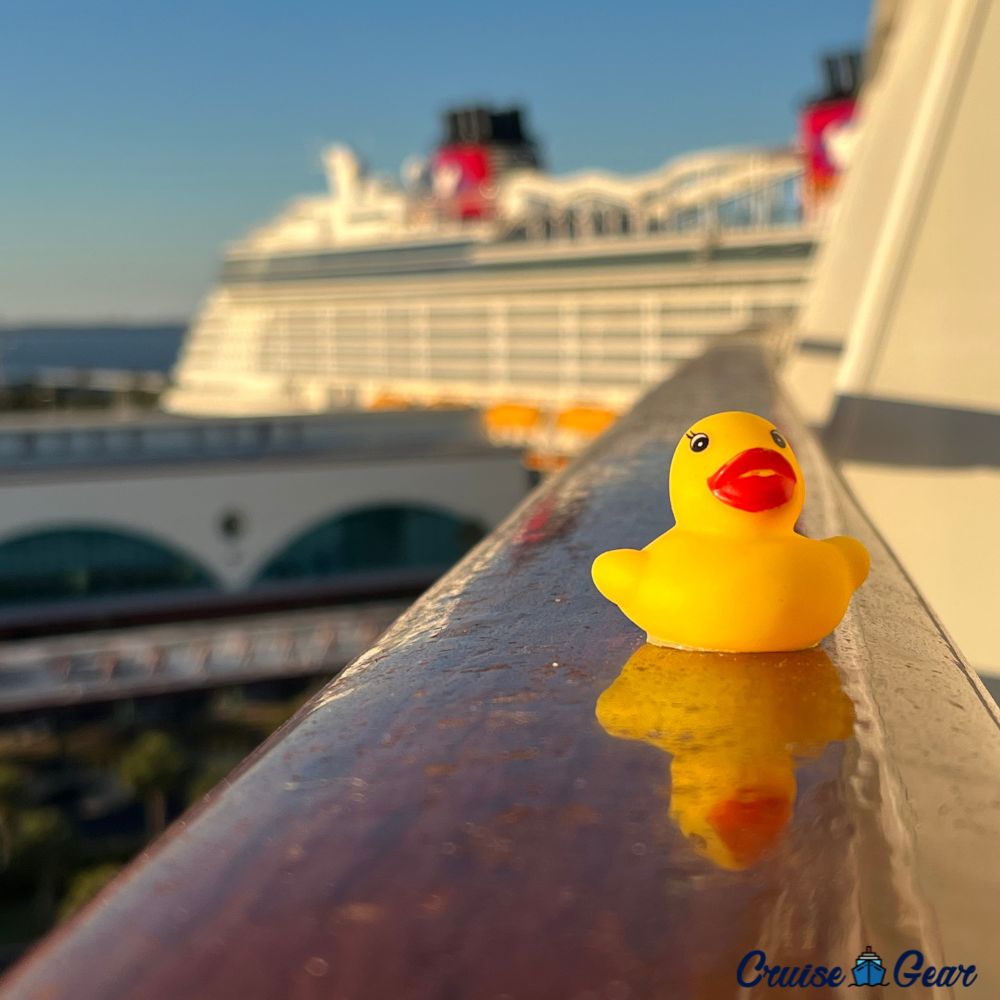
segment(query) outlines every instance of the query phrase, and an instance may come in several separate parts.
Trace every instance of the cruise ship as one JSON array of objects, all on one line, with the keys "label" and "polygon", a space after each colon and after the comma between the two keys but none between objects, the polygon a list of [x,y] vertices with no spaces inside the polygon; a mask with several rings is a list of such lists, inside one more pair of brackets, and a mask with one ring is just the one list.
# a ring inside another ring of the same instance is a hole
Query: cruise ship
[{"label": "cruise ship", "polygon": [[353,151],[337,145],[324,152],[329,191],[296,199],[277,217],[228,248],[217,287],[209,294],[191,329],[162,405],[174,413],[196,416],[302,413],[393,405],[471,405],[505,409],[514,423],[581,407],[614,414],[703,348],[711,337],[790,323],[802,302],[820,220],[822,187],[830,175],[834,133],[850,119],[857,80],[856,57],[828,59],[826,92],[803,108],[803,141],[786,148],[717,150],[681,156],[651,173],[627,177],[593,170],[564,176],[549,175],[520,108],[469,107],[446,113],[442,142],[429,158],[407,160],[399,183],[369,174]]},{"label": "cruise ship", "polygon": [[346,149],[327,153],[330,193],[294,202],[280,217],[229,248],[219,283],[193,325],[164,404],[178,414],[215,416],[455,403],[483,409],[493,440],[536,448],[538,436],[559,457],[580,449],[588,434],[560,435],[569,417],[593,436],[647,388],[720,336],[764,329],[780,346],[785,386],[808,422],[821,431],[830,455],[977,670],[1000,678],[1000,653],[991,616],[1000,584],[995,511],[1000,500],[997,418],[998,356],[992,337],[999,302],[992,246],[997,226],[991,174],[999,149],[988,109],[1000,32],[983,28],[991,3],[972,0],[949,6],[886,2],[875,5],[861,88],[858,59],[847,54],[825,60],[825,90],[801,106],[796,144],[784,149],[714,151],[684,156],[647,175],[628,178],[593,172],[554,178],[543,171],[541,154],[517,111],[464,110],[447,116],[444,139],[427,162],[410,162],[399,185],[368,176]]}]

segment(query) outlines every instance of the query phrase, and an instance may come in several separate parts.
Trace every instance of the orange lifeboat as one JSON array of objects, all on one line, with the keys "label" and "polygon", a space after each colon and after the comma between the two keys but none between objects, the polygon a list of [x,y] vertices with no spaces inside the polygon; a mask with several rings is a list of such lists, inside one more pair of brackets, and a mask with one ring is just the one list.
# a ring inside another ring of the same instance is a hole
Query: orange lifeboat
[{"label": "orange lifeboat", "polygon": [[382,392],[375,397],[369,405],[369,409],[374,410],[399,410],[408,409],[411,404],[407,398],[401,395],[388,392]]},{"label": "orange lifeboat", "polygon": [[537,431],[542,420],[542,413],[539,407],[527,404],[513,403],[502,403],[489,407],[483,414],[483,425],[490,440],[499,443],[513,445],[526,445]]},{"label": "orange lifeboat", "polygon": [[590,406],[576,406],[565,410],[559,413],[556,419],[556,428],[557,432],[589,439],[595,438],[609,428],[617,418],[617,414],[612,410],[600,407]]},{"label": "orange lifeboat", "polygon": [[487,429],[492,431],[517,430],[527,431],[536,427],[541,418],[541,411],[539,407],[526,404],[508,403],[493,405],[484,412],[483,418]]}]

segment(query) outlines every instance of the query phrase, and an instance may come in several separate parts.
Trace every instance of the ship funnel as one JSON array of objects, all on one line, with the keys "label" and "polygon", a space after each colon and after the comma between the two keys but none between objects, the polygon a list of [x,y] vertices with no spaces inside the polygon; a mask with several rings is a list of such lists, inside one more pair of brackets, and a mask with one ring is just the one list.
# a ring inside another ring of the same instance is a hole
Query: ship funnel
[{"label": "ship funnel", "polygon": [[443,135],[438,151],[463,147],[476,146],[488,151],[497,174],[513,167],[540,167],[540,159],[536,144],[525,128],[523,112],[518,106],[499,109],[486,105],[471,105],[452,108],[445,112],[443,119]]},{"label": "ship funnel", "polygon": [[824,80],[826,91],[818,100],[831,100],[856,96],[861,83],[861,56],[853,50],[824,56],[822,60]]}]

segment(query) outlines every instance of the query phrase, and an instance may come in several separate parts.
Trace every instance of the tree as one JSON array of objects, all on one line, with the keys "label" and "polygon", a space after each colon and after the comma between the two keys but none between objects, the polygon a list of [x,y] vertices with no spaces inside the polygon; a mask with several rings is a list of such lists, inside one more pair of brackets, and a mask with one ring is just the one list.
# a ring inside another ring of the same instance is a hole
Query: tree
[{"label": "tree", "polygon": [[64,869],[67,857],[72,845],[72,831],[68,822],[58,809],[50,807],[22,810],[18,815],[13,838],[13,854],[21,864],[30,871],[36,881],[38,909],[46,920],[50,920],[54,909],[56,885]]},{"label": "tree", "polygon": [[11,859],[13,822],[16,811],[23,803],[24,795],[24,775],[20,768],[8,762],[0,762],[0,870],[7,868]]},{"label": "tree", "polygon": [[122,868],[120,864],[106,863],[79,870],[73,877],[59,908],[59,919],[65,919],[79,911],[113,879]]},{"label": "tree", "polygon": [[161,731],[149,731],[138,737],[124,752],[119,764],[119,772],[122,779],[145,803],[147,832],[151,837],[162,833],[166,826],[167,795],[178,787],[184,774],[186,764],[183,752],[178,744],[168,734]]},{"label": "tree", "polygon": [[188,784],[187,792],[189,805],[199,801],[220,783],[233,769],[235,762],[227,763],[216,762],[199,771]]}]

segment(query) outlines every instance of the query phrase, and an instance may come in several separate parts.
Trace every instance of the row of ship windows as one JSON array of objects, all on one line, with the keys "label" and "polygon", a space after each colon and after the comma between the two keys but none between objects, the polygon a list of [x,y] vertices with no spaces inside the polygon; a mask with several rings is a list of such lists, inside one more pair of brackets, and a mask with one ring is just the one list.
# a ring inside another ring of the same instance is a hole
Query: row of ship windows
[{"label": "row of ship windows", "polygon": [[479,338],[455,338],[446,342],[395,341],[381,338],[360,338],[324,344],[313,344],[294,339],[270,339],[247,350],[235,349],[224,341],[211,344],[200,344],[196,350],[189,351],[187,357],[223,355],[231,359],[252,358],[262,353],[285,354],[319,359],[346,356],[376,356],[388,352],[417,356],[441,354],[478,356],[485,353],[530,356],[548,351],[557,352],[572,347],[572,353],[600,353],[606,350],[650,344],[668,347],[675,343],[726,329],[728,324],[716,322],[708,328],[690,326],[676,332],[646,335],[610,333],[593,337],[562,337],[551,335],[517,339],[507,338],[501,342]]},{"label": "row of ship windows", "polygon": [[[554,377],[559,377],[561,381],[572,384],[603,385],[623,386],[627,388],[634,387],[636,380],[634,372],[593,371],[583,371],[572,373],[550,373],[542,369],[535,369],[526,373],[508,372],[505,377],[509,381],[517,381],[525,384],[550,383]],[[428,374],[429,378],[454,381],[482,381],[483,373],[475,370],[437,371],[432,369]]]},{"label": "row of ship windows", "polygon": [[[388,257],[383,261],[373,258],[354,259],[350,252],[337,255],[295,256],[226,261],[223,266],[222,282],[285,281],[365,277],[374,273],[391,273],[398,272],[400,257]],[[804,241],[761,247],[715,247],[708,256],[713,261],[777,260],[806,257],[812,252],[813,245]],[[650,264],[673,263],[680,264],[693,262],[698,256],[693,250],[648,253]],[[571,258],[549,262],[548,268],[572,268],[623,262],[613,257],[578,260]],[[501,264],[482,265],[483,272],[516,270],[536,266],[529,262],[513,262]],[[426,257],[411,258],[414,265],[410,273],[424,273],[426,267],[437,262]],[[514,229],[507,239],[517,241],[526,239],[528,234],[525,229]],[[686,232],[698,226],[648,230],[652,232]],[[793,224],[801,220],[790,217],[777,220],[779,225]],[[722,226],[726,229],[748,228],[741,226]],[[569,238],[575,238],[576,233],[570,233]]]},{"label": "row of ship windows", "polygon": [[[363,347],[384,343],[399,347],[419,348],[424,341],[432,347],[447,344],[449,350],[464,344],[479,347],[500,340],[519,347],[537,344],[558,344],[570,340],[579,344],[598,343],[605,339],[634,340],[651,336],[666,341],[685,335],[689,328],[702,327],[707,320],[715,325],[728,320],[740,320],[749,314],[757,315],[761,310],[720,310],[689,317],[684,325],[673,328],[656,327],[644,329],[638,324],[626,327],[578,328],[564,331],[545,329],[492,332],[477,330],[454,331],[425,334],[414,331],[408,332],[345,330],[335,333],[319,334],[289,328],[273,329],[255,341],[241,341],[228,337],[197,338],[196,345],[222,345],[235,354],[264,346],[286,344],[311,351],[337,350],[354,346]],[[792,310],[791,305],[773,310],[777,312]]]},{"label": "row of ship windows", "polygon": [[188,352],[222,352],[231,357],[250,357],[262,350],[304,354],[320,357],[343,353],[377,354],[387,349],[417,354],[427,352],[452,354],[465,350],[472,353],[514,351],[522,353],[548,349],[557,350],[572,344],[573,350],[599,350],[603,347],[653,342],[666,344],[727,328],[725,320],[738,321],[740,317],[720,317],[709,324],[690,324],[675,331],[656,331],[643,334],[636,331],[608,331],[587,335],[543,333],[532,336],[489,338],[479,335],[425,340],[421,338],[366,337],[358,335],[330,341],[314,341],[301,338],[272,336],[252,345],[239,345],[220,339],[209,342],[200,342]]},{"label": "row of ship windows", "polygon": [[[389,358],[416,360],[428,358],[446,361],[455,358],[481,359],[484,363],[491,358],[530,362],[545,358],[576,357],[605,357],[611,354],[639,354],[654,351],[670,350],[702,341],[705,337],[693,334],[685,337],[654,338],[644,341],[637,338],[621,339],[575,344],[572,350],[566,350],[558,340],[540,341],[525,345],[515,350],[494,349],[480,343],[450,345],[445,349],[440,345],[429,345],[427,349],[400,349],[383,343],[369,344],[339,345],[336,351],[320,352],[303,349],[297,345],[273,344],[261,345],[260,350],[244,359],[250,361],[254,357],[296,358],[319,362],[341,360],[362,362]],[[229,357],[226,351],[218,351],[215,355]]]},{"label": "row of ship windows", "polygon": [[[667,333],[691,323],[722,319],[745,314],[747,310],[730,306],[725,308],[702,309],[651,318],[646,321],[641,317],[615,322],[589,318],[563,327],[555,318],[551,323],[538,322],[514,326],[494,327],[488,324],[475,325],[465,324],[425,331],[412,327],[391,328],[378,325],[339,325],[334,328],[319,328],[297,323],[277,323],[269,325],[266,332],[242,341],[246,343],[291,337],[316,343],[331,342],[356,338],[386,338],[405,342],[429,339],[438,341],[474,338],[481,340],[497,336],[513,339],[530,339],[560,335],[599,337],[605,335],[627,336],[639,334],[644,328]],[[223,335],[212,339],[223,339],[236,343],[242,342],[236,337]]]},{"label": "row of ship windows", "polygon": [[[323,328],[348,321],[364,325],[372,323],[402,323],[407,326],[463,323],[483,327],[499,316],[510,322],[535,319],[549,320],[564,317],[635,318],[646,312],[666,314],[724,308],[733,300],[729,283],[721,282],[718,288],[712,287],[721,297],[705,305],[705,295],[693,294],[690,303],[679,301],[678,290],[672,286],[669,299],[657,299],[643,295],[642,300],[617,303],[580,301],[575,299],[565,304],[555,300],[544,303],[519,304],[502,300],[469,306],[442,303],[426,306],[417,305],[407,306],[390,305],[367,307],[345,304],[317,309],[293,306],[287,310],[274,309],[270,303],[259,303],[259,309],[269,325],[289,321]],[[228,317],[214,318],[210,316],[202,319],[202,330],[230,333],[239,329],[239,321]],[[260,320],[255,318],[247,320],[247,329],[252,332],[258,328]],[[246,306],[253,310],[255,303],[248,299]]]},{"label": "row of ship windows", "polygon": [[[533,337],[484,338],[471,336],[450,338],[446,341],[358,336],[330,342],[304,342],[298,338],[270,338],[261,342],[248,351],[233,350],[223,341],[212,345],[235,356],[252,354],[261,350],[306,354],[318,357],[343,354],[379,354],[387,350],[409,354],[437,353],[451,355],[463,352],[474,354],[488,353],[506,353],[529,354],[537,351],[560,350],[572,345],[573,351],[599,351],[606,347],[629,346],[652,342],[666,345],[706,332],[704,325],[692,325],[682,330],[642,335],[635,331],[628,333],[614,331],[585,337],[572,335],[543,334]],[[727,328],[721,318],[710,325],[708,332]]]},{"label": "row of ship windows", "polygon": [[[460,367],[432,365],[418,369],[405,366],[388,366],[375,372],[369,367],[345,365],[338,370],[337,375],[380,376],[406,378],[428,378],[454,380],[469,379],[479,381],[496,378],[500,375],[523,382],[534,382],[552,379],[602,383],[634,382],[636,373],[647,371],[651,365],[672,363],[675,359],[661,359],[649,362],[636,359],[609,359],[599,367],[530,365],[522,369],[516,366],[486,367]],[[316,375],[315,370],[308,367],[282,366],[270,366],[267,373],[282,371],[287,374]]]},{"label": "row of ship windows", "polygon": [[[434,335],[456,329],[488,330],[500,325],[513,329],[528,329],[537,324],[547,326],[563,323],[591,323],[634,324],[646,318],[722,313],[732,311],[735,299],[732,294],[726,294],[706,302],[704,296],[694,298],[690,301],[652,302],[624,305],[575,305],[565,308],[556,303],[530,307],[502,306],[496,309],[485,306],[475,309],[434,308],[424,312],[418,307],[367,310],[346,306],[314,311],[306,308],[293,308],[286,311],[267,308],[261,304],[261,312],[255,316],[250,312],[245,323],[241,323],[238,315],[225,321],[203,319],[199,326],[199,334],[205,336],[256,336],[264,329],[287,328],[320,334],[348,328],[412,331],[433,331]],[[771,299],[754,296],[747,303],[762,307],[785,305],[799,298],[798,285],[791,283],[786,287],[773,288]],[[255,305],[249,301],[245,308],[253,310]]]},{"label": "row of ship windows", "polygon": [[[515,349],[484,349],[486,345],[474,343],[450,346],[442,351],[442,345],[430,345],[426,350],[414,349],[402,350],[387,344],[339,344],[335,351],[316,351],[302,345],[274,343],[263,345],[253,354],[231,353],[222,346],[219,350],[204,350],[190,359],[219,357],[232,361],[239,359],[251,362],[254,358],[281,359],[296,359],[312,363],[349,361],[368,362],[390,357],[403,357],[416,361],[428,358],[446,360],[454,358],[482,359],[484,363],[491,358],[508,359],[513,362],[533,363],[539,359],[564,357],[601,358],[619,354],[636,356],[651,351],[661,353],[681,349],[702,339],[702,335],[690,330],[687,335],[642,340],[635,338],[608,339],[603,342],[583,342],[573,345],[572,351],[565,351],[558,340],[536,341]],[[716,326],[707,335],[712,336],[723,332]]]},{"label": "row of ship windows", "polygon": [[[397,359],[342,356],[337,362],[337,370],[364,372],[389,370],[394,368],[402,370],[422,369],[428,365],[434,368],[449,369],[459,366],[475,368],[485,373],[498,365],[513,368],[523,368],[534,370],[546,365],[562,368],[572,365],[602,364],[606,362],[617,362],[637,365],[645,362],[651,357],[673,357],[672,352],[649,353],[609,351],[601,354],[580,355],[570,358],[554,353],[542,353],[519,357],[482,358],[472,353],[446,357],[431,356],[425,358]],[[286,355],[268,354],[261,357],[261,368],[265,371],[271,368],[315,373],[315,365],[307,358],[298,358]]]},{"label": "row of ship windows", "polygon": [[[198,329],[203,333],[254,334],[262,327],[289,321],[322,329],[347,323],[363,326],[378,324],[423,327],[449,326],[455,324],[483,327],[500,320],[516,325],[519,321],[597,318],[633,320],[643,315],[684,313],[725,308],[734,300],[734,281],[720,280],[696,285],[671,284],[664,293],[650,295],[648,289],[636,289],[634,295],[623,301],[607,301],[605,296],[593,301],[577,296],[552,296],[544,300],[520,303],[505,298],[481,300],[472,304],[445,302],[401,304],[392,300],[377,306],[362,306],[348,301],[318,307],[307,299],[276,309],[273,302],[247,297],[228,304],[224,313],[213,311],[202,315]],[[795,298],[802,284],[801,278],[789,277],[784,279],[741,280],[737,285],[745,292],[756,284],[781,298]]]},{"label": "row of ship windows", "polygon": [[[357,307],[345,305],[317,311],[308,310],[272,311],[269,315],[268,324],[292,321],[322,327],[348,321],[365,325],[401,323],[409,327],[423,321],[434,323],[468,322],[478,326],[488,325],[497,316],[509,321],[570,317],[637,318],[647,310],[653,313],[671,313],[725,309],[731,297],[720,298],[716,303],[692,302],[688,304],[678,304],[675,297],[673,301],[661,302],[609,304],[601,303],[582,303],[564,307],[558,302],[520,306],[503,302],[494,307],[487,304],[473,308],[430,307],[424,311],[419,307]],[[231,329],[231,322],[219,321],[213,324],[222,331]]]},{"label": "row of ship windows", "polygon": [[533,360],[540,358],[565,356],[598,358],[617,353],[639,353],[649,351],[670,351],[702,339],[693,332],[690,336],[656,339],[643,343],[634,339],[580,345],[569,351],[563,350],[558,342],[538,343],[516,350],[484,350],[482,345],[461,345],[444,351],[439,346],[426,350],[399,350],[386,345],[343,345],[335,351],[317,352],[300,347],[277,344],[265,345],[253,353],[234,353],[221,348],[217,350],[202,350],[187,357],[188,364],[199,359],[224,358],[230,363],[250,363],[261,357],[299,359],[319,364],[344,360],[377,360],[388,356],[407,359],[440,358],[446,360],[452,358],[503,358]]},{"label": "row of ship windows", "polygon": [[748,200],[743,206],[729,205],[717,206],[714,211],[695,208],[676,213],[667,218],[650,217],[638,221],[625,212],[612,210],[592,212],[585,215],[568,213],[558,218],[546,218],[537,223],[520,225],[511,229],[506,238],[508,241],[574,239],[580,237],[629,235],[635,232],[654,234],[686,233],[710,228],[716,225],[725,230],[791,225],[802,221],[801,210],[781,208],[768,212],[765,218],[755,218],[751,204]]}]

